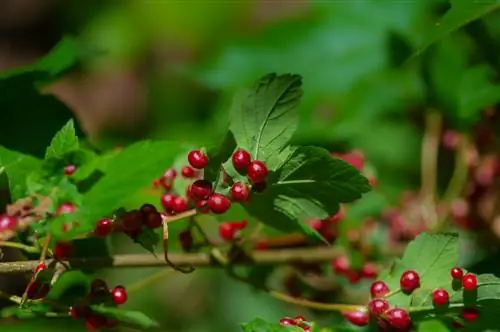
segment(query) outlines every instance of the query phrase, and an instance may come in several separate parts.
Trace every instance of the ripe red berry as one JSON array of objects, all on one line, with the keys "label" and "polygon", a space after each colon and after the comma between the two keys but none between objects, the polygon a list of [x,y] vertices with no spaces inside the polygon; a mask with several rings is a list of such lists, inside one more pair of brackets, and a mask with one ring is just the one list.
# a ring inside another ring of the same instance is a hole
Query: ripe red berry
[{"label": "ripe red berry", "polygon": [[196,206],[195,204],[196,210],[200,213],[205,214],[209,212],[210,210],[208,206],[208,201],[206,200],[203,200],[196,202]]},{"label": "ripe red berry", "polygon": [[378,274],[377,270],[377,266],[372,262],[367,262],[363,265],[361,273],[362,277],[367,278],[373,278],[373,279],[377,278]]},{"label": "ripe red berry", "polygon": [[348,272],[349,270],[350,265],[347,256],[342,256],[335,258],[332,262],[332,266],[335,273],[340,274],[344,274]]},{"label": "ripe red berry", "polygon": [[230,241],[234,240],[236,233],[238,229],[234,226],[234,224],[227,222],[221,222],[218,227],[219,235],[221,238],[227,241]]},{"label": "ripe red berry", "polygon": [[344,318],[347,320],[352,324],[356,326],[364,326],[368,325],[369,321],[369,316],[366,310],[360,310],[356,311],[352,311],[343,313]]},{"label": "ripe red berry", "polygon": [[111,290],[111,294],[114,302],[118,305],[122,305],[122,304],[126,303],[128,296],[127,298],[127,293],[124,287],[120,286],[117,286]]},{"label": "ripe red berry", "polygon": [[460,140],[460,136],[458,132],[451,130],[446,130],[443,134],[442,141],[444,149],[445,148],[449,150],[453,150],[457,148],[458,145]]},{"label": "ripe red berry", "polygon": [[364,171],[363,170],[365,162],[365,157],[362,151],[357,150],[353,150],[343,154],[338,154],[334,153],[333,155],[338,158],[341,159],[350,164],[356,168],[360,171]]},{"label": "ripe red berry", "polygon": [[253,183],[260,183],[264,182],[268,173],[268,170],[266,165],[262,161],[256,160],[251,162],[247,168],[247,175],[249,180]]},{"label": "ripe red berry", "polygon": [[43,270],[47,269],[47,268],[46,264],[42,263],[40,263],[35,267],[34,272],[37,273]]},{"label": "ripe red berry", "polygon": [[208,198],[207,203],[209,208],[212,213],[217,214],[222,214],[224,213],[230,208],[231,204],[230,200],[225,196],[220,194],[213,194]]},{"label": "ripe red berry", "polygon": [[450,272],[451,276],[453,279],[454,280],[461,280],[463,277],[463,270],[461,268],[457,267],[453,268],[452,268]]},{"label": "ripe red berry", "polygon": [[191,184],[188,188],[188,189],[187,193],[189,198],[196,202],[197,201],[203,200],[207,198],[212,192],[212,185],[209,181],[205,180],[197,180]]},{"label": "ripe red berry", "polygon": [[389,324],[395,329],[404,330],[408,329],[411,325],[411,320],[409,315],[404,309],[400,308],[395,308],[388,310],[386,313],[386,319]]},{"label": "ripe red berry", "polygon": [[381,281],[377,281],[373,282],[370,288],[370,292],[372,297],[374,298],[381,297],[388,293],[390,291],[388,286],[385,282]]},{"label": "ripe red berry", "polygon": [[248,200],[250,194],[250,190],[246,184],[241,182],[238,182],[233,184],[231,188],[230,193],[232,200],[240,202],[244,202]]},{"label": "ripe red berry", "polygon": [[104,218],[104,219],[99,220],[94,231],[94,235],[104,237],[112,233],[113,229],[113,220],[108,218]]},{"label": "ripe red berry", "polygon": [[382,314],[388,310],[390,305],[388,301],[384,299],[378,298],[371,300],[368,305],[368,309],[370,313],[374,316],[378,316]]},{"label": "ripe red berry", "polygon": [[469,274],[464,275],[462,279],[462,285],[464,290],[468,291],[472,291],[476,290],[477,286],[477,279],[475,275],[473,274],[467,273]]},{"label": "ripe red berry", "polygon": [[170,193],[165,193],[167,194],[163,194],[161,198],[161,203],[165,209],[166,210],[168,211],[173,210],[173,202],[177,196],[177,195]]},{"label": "ripe red berry", "polygon": [[246,171],[247,167],[250,165],[251,161],[251,157],[248,151],[247,151],[243,149],[238,149],[233,153],[232,158],[232,163],[234,167],[237,171]]},{"label": "ripe red berry", "polygon": [[77,169],[75,165],[69,165],[65,166],[64,170],[64,174],[68,176],[69,176],[75,173],[76,169]]},{"label": "ripe red berry", "polygon": [[72,255],[73,251],[73,246],[71,242],[66,242],[58,241],[53,251],[53,255],[55,259],[62,260],[64,260],[68,258]]},{"label": "ripe red berry", "polygon": [[449,295],[447,291],[443,289],[437,289],[433,291],[432,295],[433,303],[437,306],[443,306],[447,304],[449,300]]},{"label": "ripe red berry", "polygon": [[56,214],[60,215],[65,214],[73,213],[76,209],[76,207],[71,203],[64,203],[60,205],[56,211]]},{"label": "ripe red berry", "polygon": [[180,196],[176,196],[172,203],[172,211],[176,213],[180,213],[184,212],[188,209],[188,205],[187,200]]},{"label": "ripe red berry", "polygon": [[194,169],[189,166],[186,166],[182,168],[181,172],[183,177],[186,178],[191,178],[195,177],[196,173]]},{"label": "ripe red berry", "polygon": [[185,230],[179,234],[179,238],[181,245],[181,246],[185,251],[189,251],[192,247],[193,243],[193,239],[192,232],[189,230]]},{"label": "ripe red berry", "polygon": [[307,321],[304,316],[296,316],[294,319],[294,320],[296,324],[300,324]]},{"label": "ripe red berry", "polygon": [[400,286],[403,291],[403,292],[410,293],[414,290],[420,286],[420,278],[417,272],[412,270],[406,270],[402,275],[400,279]]},{"label": "ripe red berry", "polygon": [[462,312],[462,316],[466,322],[472,322],[476,321],[479,315],[479,313],[477,309],[473,308],[464,308]]},{"label": "ripe red berry", "polygon": [[362,278],[362,276],[360,272],[355,270],[350,270],[345,273],[345,274],[350,284],[355,284],[359,282]]},{"label": "ripe red berry", "polygon": [[177,172],[175,168],[169,168],[163,175],[163,177],[169,179],[173,179],[177,176]]},{"label": "ripe red berry", "polygon": [[17,218],[13,216],[9,216],[8,214],[4,214],[0,215],[0,231],[9,230],[15,230],[17,226]]},{"label": "ripe red berry", "polygon": [[285,317],[285,318],[280,319],[280,324],[284,326],[292,326],[296,325],[295,320],[289,317]]},{"label": "ripe red berry", "polygon": [[205,168],[208,164],[208,156],[200,150],[193,150],[188,153],[188,161],[191,166],[192,167],[196,169],[201,169]]}]

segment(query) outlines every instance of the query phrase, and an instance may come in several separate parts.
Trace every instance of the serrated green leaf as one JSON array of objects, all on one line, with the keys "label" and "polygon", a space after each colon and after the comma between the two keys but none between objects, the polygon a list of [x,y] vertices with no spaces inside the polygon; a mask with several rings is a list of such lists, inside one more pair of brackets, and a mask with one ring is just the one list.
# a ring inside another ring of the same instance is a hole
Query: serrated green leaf
[{"label": "serrated green leaf", "polygon": [[74,120],[71,119],[56,133],[46,151],[45,159],[56,158],[62,158],[69,153],[75,151],[79,149],[79,141],[75,131]]},{"label": "serrated green leaf", "polygon": [[290,326],[283,326],[278,323],[270,323],[260,318],[257,318],[248,323],[242,324],[243,331],[246,332],[283,332],[287,331],[292,332],[299,332],[304,330],[300,327]]},{"label": "serrated green leaf", "polygon": [[75,300],[82,298],[89,292],[91,282],[89,277],[82,272],[77,270],[65,271],[60,277],[59,277],[57,281],[51,288],[48,294],[44,299],[48,301],[52,301],[57,303],[70,305],[74,304]]},{"label": "serrated green leaf", "polygon": [[355,168],[342,160],[334,158],[324,149],[316,147],[301,147],[294,149],[290,156],[278,171],[269,176],[267,188],[260,194],[253,194],[252,199],[252,204],[244,205],[245,209],[253,216],[265,224],[282,231],[301,231],[309,235],[318,235],[304,222],[314,218],[325,219],[338,211],[340,203],[350,202],[360,198],[362,194],[368,192],[371,188],[366,178]]},{"label": "serrated green leaf", "polygon": [[157,327],[160,325],[158,323],[141,312],[135,311],[123,310],[115,308],[102,306],[103,305],[94,305],[90,307],[94,312],[121,322],[141,327],[146,329],[151,328]]},{"label": "serrated green leaf", "polygon": [[445,325],[445,324],[438,320],[428,320],[430,321],[425,321],[418,324],[418,328],[417,332],[447,332],[451,330]]},{"label": "serrated green leaf", "polygon": [[32,156],[13,151],[1,146],[0,147],[0,176],[4,171],[7,176],[12,199],[15,200],[24,197],[26,193],[26,179],[27,175],[39,169],[42,165],[42,161]]},{"label": "serrated green leaf", "polygon": [[473,1],[451,0],[451,8],[440,18],[438,22],[431,26],[429,28],[425,33],[425,38],[418,48],[413,57],[419,55],[431,45],[447,36],[465,25],[490,13],[496,9],[500,8],[500,1],[496,0],[478,1]]},{"label": "serrated green leaf", "polygon": [[232,107],[230,129],[233,134],[238,146],[249,151],[253,159],[265,161],[269,169],[275,169],[276,163],[280,161],[276,158],[289,143],[298,125],[298,107],[302,93],[300,76],[288,74],[284,75],[269,74],[260,79],[252,89],[238,94]]}]

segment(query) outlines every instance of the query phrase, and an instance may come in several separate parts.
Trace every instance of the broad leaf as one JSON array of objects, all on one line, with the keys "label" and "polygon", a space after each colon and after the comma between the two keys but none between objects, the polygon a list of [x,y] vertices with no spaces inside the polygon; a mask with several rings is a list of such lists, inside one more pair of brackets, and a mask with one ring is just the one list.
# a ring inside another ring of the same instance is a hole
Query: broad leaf
[{"label": "broad leaf", "polygon": [[118,321],[127,324],[138,326],[145,329],[158,327],[160,325],[158,323],[141,312],[135,311],[123,310],[115,308],[102,306],[103,305],[93,305],[91,307],[92,311],[107,317]]},{"label": "broad leaf", "polygon": [[232,133],[233,132],[228,131],[220,145],[216,147],[212,148],[208,150],[209,162],[208,166],[204,169],[204,179],[213,182],[219,177],[221,170],[221,165],[225,162],[229,160],[229,162],[232,155],[236,148],[236,142]]},{"label": "broad leaf", "polygon": [[293,332],[299,332],[304,330],[300,327],[290,326],[283,326],[278,323],[271,323],[259,318],[257,318],[252,321],[248,323],[242,324],[243,331],[246,332],[284,332],[288,331]]},{"label": "broad leaf", "polygon": [[418,324],[418,327],[417,332],[447,332],[451,330],[445,325],[445,324],[438,320],[428,320],[430,321],[425,321]]},{"label": "broad leaf", "polygon": [[56,133],[46,151],[45,159],[54,158],[62,158],[69,153],[75,151],[79,149],[79,141],[75,129],[73,120],[69,120],[61,130]]},{"label": "broad leaf", "polygon": [[47,295],[44,299],[50,301],[62,304],[66,304],[70,305],[74,304],[74,301],[85,296],[89,292],[91,280],[88,276],[77,270],[72,270],[63,273],[58,279],[56,283],[52,287]]},{"label": "broad leaf", "polygon": [[9,150],[2,146],[0,146],[0,176],[4,171],[7,176],[12,199],[15,200],[24,197],[26,192],[26,179],[27,175],[39,169],[42,164],[41,160],[29,155],[23,154],[15,151]]},{"label": "broad leaf", "polygon": [[278,171],[269,176],[267,188],[260,194],[253,194],[252,203],[244,206],[251,215],[267,225],[282,231],[295,231],[299,230],[311,235],[316,233],[304,222],[312,219],[325,219],[338,211],[340,203],[351,202],[360,198],[362,194],[368,192],[370,188],[368,181],[357,169],[342,160],[333,158],[328,151],[317,147],[300,147],[292,150],[289,157]]},{"label": "broad leaf", "polygon": [[269,74],[258,81],[256,85],[250,90],[237,95],[233,104],[230,128],[239,147],[249,151],[253,159],[266,162],[269,169],[274,169],[277,155],[288,145],[298,125],[298,107],[302,93],[300,76],[288,74],[279,76],[275,74]]}]

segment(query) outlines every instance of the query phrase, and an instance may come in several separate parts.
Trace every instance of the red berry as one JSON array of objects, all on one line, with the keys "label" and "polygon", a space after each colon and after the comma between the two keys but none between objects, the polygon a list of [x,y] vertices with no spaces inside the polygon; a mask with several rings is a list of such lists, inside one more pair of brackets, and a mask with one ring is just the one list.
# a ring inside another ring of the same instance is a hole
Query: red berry
[{"label": "red berry", "polygon": [[462,285],[464,290],[468,291],[472,291],[476,290],[477,286],[477,279],[475,275],[473,274],[467,273],[462,279]]},{"label": "red berry", "polygon": [[344,274],[348,272],[349,270],[350,264],[348,259],[347,256],[342,256],[335,258],[332,262],[332,266],[335,273],[340,274]]},{"label": "red berry", "polygon": [[193,150],[188,153],[188,161],[191,166],[192,167],[196,169],[201,169],[205,168],[208,164],[208,156],[200,150]]},{"label": "red berry", "polygon": [[111,294],[114,302],[118,305],[122,305],[122,304],[126,303],[127,299],[127,293],[124,287],[120,286],[117,286],[111,290]]},{"label": "red berry", "polygon": [[114,319],[107,318],[106,322],[106,326],[109,330],[110,329],[114,328],[119,325],[117,324],[120,323],[116,320],[112,320]]},{"label": "red berry", "polygon": [[4,214],[0,215],[0,231],[7,230],[15,230],[17,226],[17,218],[13,216],[9,216],[8,214]]},{"label": "red berry", "polygon": [[191,184],[188,188],[188,196],[194,201],[198,201],[206,199],[212,192],[212,185],[209,181],[205,180],[197,180]]},{"label": "red berry", "polygon": [[264,182],[268,173],[268,171],[267,167],[262,161],[256,160],[251,162],[249,166],[247,168],[247,175],[249,180],[253,183],[260,183]]},{"label": "red berry", "polygon": [[65,166],[64,170],[64,174],[68,176],[69,176],[75,173],[76,169],[77,169],[75,165],[69,165]]},{"label": "red berry", "polygon": [[205,214],[209,212],[210,210],[208,206],[208,201],[206,200],[203,200],[196,202],[196,206],[195,206],[197,211],[203,214]]},{"label": "red berry", "polygon": [[60,215],[62,214],[66,214],[73,213],[76,209],[76,207],[71,203],[64,203],[60,205],[56,211],[56,214]]},{"label": "red berry", "polygon": [[371,300],[368,305],[368,309],[370,313],[374,316],[378,316],[382,314],[389,309],[389,303],[388,301],[384,299],[377,298],[372,300]]},{"label": "red berry", "polygon": [[454,280],[461,280],[463,277],[463,270],[461,268],[457,267],[453,268],[452,268],[450,272],[451,276],[453,279]]},{"label": "red berry", "polygon": [[187,178],[191,178],[195,177],[196,173],[194,169],[189,166],[186,166],[182,168],[181,172],[183,177]]},{"label": "red berry", "polygon": [[94,235],[104,237],[112,233],[113,229],[113,220],[108,218],[104,218],[104,219],[99,220],[94,231]]},{"label": "red berry", "polygon": [[173,200],[172,205],[172,211],[176,213],[180,213],[184,212],[188,209],[188,205],[187,200],[180,196],[178,196]]},{"label": "red berry", "polygon": [[411,293],[414,290],[420,286],[420,278],[417,272],[412,270],[406,270],[402,275],[400,279],[400,286],[403,291],[407,293]]},{"label": "red berry", "polygon": [[143,220],[146,226],[151,229],[155,229],[161,227],[163,224],[163,219],[161,213],[157,212],[152,212],[143,217],[145,218]]},{"label": "red berry", "polygon": [[247,201],[249,197],[250,193],[250,191],[248,187],[245,183],[238,182],[233,184],[231,188],[230,193],[232,200],[242,202]]},{"label": "red berry", "polygon": [[142,213],[136,210],[134,210],[125,214],[121,219],[121,223],[125,231],[133,232],[138,231],[141,229],[143,222],[143,217]]},{"label": "red berry", "polygon": [[152,213],[157,212],[157,210],[155,206],[151,204],[143,204],[140,209],[140,212],[145,215]]},{"label": "red berry", "polygon": [[95,314],[91,314],[86,318],[85,325],[88,331],[96,331],[102,328],[106,325],[106,321],[107,321],[106,317],[97,315]]},{"label": "red berry", "polygon": [[296,316],[294,319],[295,323],[298,325],[302,323],[307,321],[304,316]]},{"label": "red berry", "polygon": [[169,191],[172,187],[174,180],[173,178],[172,178],[163,177],[158,180],[158,184],[162,186],[166,191]]},{"label": "red berry", "polygon": [[371,296],[374,298],[381,297],[388,293],[390,291],[388,286],[385,282],[381,281],[376,281],[371,285],[370,290]]},{"label": "red berry", "polygon": [[352,311],[343,313],[344,318],[347,320],[352,324],[356,326],[364,326],[368,325],[369,321],[369,316],[366,310],[360,310],[356,311]]},{"label": "red berry", "polygon": [[177,172],[175,168],[170,168],[164,173],[163,177],[169,179],[173,179],[177,176]]},{"label": "red berry", "polygon": [[192,234],[190,230],[188,230],[181,232],[179,235],[179,239],[183,250],[188,251],[192,248],[193,243],[193,239]]},{"label": "red berry", "polygon": [[219,236],[223,239],[227,241],[233,241],[237,231],[237,230],[232,223],[226,222],[221,222],[218,228],[219,232]]},{"label": "red berry", "polygon": [[43,270],[47,269],[47,268],[46,264],[42,263],[40,263],[35,267],[34,272],[37,273]]},{"label": "red berry", "polygon": [[245,171],[250,164],[251,162],[251,157],[248,151],[242,149],[238,149],[233,153],[232,158],[232,163],[234,167],[237,171]]},{"label": "red berry", "polygon": [[231,204],[230,200],[225,196],[220,194],[212,194],[208,199],[207,203],[210,210],[212,212],[215,214],[222,214],[224,213],[230,208]]},{"label": "red berry", "polygon": [[53,251],[53,257],[59,260],[64,260],[71,256],[73,252],[73,246],[71,242],[64,242],[60,241],[59,243],[58,241]]},{"label": "red berry", "polygon": [[411,320],[409,315],[404,309],[400,308],[395,308],[388,310],[386,313],[386,319],[389,324],[394,328],[397,329],[404,330],[408,329],[411,325]]},{"label": "red berry", "polygon": [[355,284],[359,282],[362,278],[361,272],[353,270],[349,270],[345,274],[350,284]]},{"label": "red berry", "polygon": [[473,322],[476,321],[479,315],[479,313],[477,309],[473,308],[464,308],[462,312],[462,315],[465,321],[469,322]]},{"label": "red berry", "polygon": [[437,306],[443,306],[447,304],[449,300],[449,295],[447,291],[443,289],[437,289],[433,291],[432,295],[433,303]]},{"label": "red berry", "polygon": [[161,203],[165,209],[166,210],[168,211],[173,210],[173,202],[177,196],[175,194],[169,193],[165,193],[167,194],[163,194],[161,198]]},{"label": "red berry", "polygon": [[361,273],[362,277],[369,278],[377,278],[378,274],[377,270],[377,266],[374,263],[370,262],[366,262],[363,267]]},{"label": "red berry", "polygon": [[292,326],[296,325],[295,322],[295,320],[291,318],[287,317],[280,319],[280,324],[284,326]]}]

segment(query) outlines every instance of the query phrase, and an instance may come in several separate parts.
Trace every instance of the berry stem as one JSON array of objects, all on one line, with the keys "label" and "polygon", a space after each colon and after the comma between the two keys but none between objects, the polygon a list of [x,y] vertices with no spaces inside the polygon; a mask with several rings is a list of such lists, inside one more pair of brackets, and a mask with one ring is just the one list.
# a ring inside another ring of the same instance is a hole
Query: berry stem
[{"label": "berry stem", "polygon": [[309,308],[319,310],[332,311],[345,312],[361,310],[366,307],[362,305],[333,304],[311,301],[306,299],[296,298],[283,293],[272,290],[266,292],[272,297],[279,300],[287,303]]},{"label": "berry stem", "polygon": [[28,253],[39,253],[41,249],[35,246],[31,246],[20,243],[7,241],[0,241],[0,247],[7,247],[12,248],[19,249]]},{"label": "berry stem", "polygon": [[198,213],[196,209],[192,209],[172,216],[168,216],[163,219],[164,223],[168,223],[181,220],[187,218],[195,216]]}]

